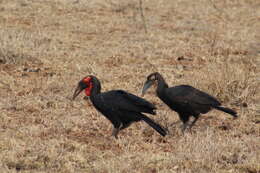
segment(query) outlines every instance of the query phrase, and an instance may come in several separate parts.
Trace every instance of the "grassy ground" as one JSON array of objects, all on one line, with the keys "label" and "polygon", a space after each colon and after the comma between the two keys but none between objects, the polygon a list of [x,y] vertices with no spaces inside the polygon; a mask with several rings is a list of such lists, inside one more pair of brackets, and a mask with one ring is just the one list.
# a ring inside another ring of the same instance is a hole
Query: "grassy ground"
[{"label": "grassy ground", "polygon": [[[144,25],[140,13],[138,0],[82,0],[76,1],[70,0],[0,0],[0,139],[0,172],[78,172],[115,173],[120,172],[159,173],[182,172],[255,173],[260,172],[260,105],[259,83],[260,51],[260,4],[258,0],[196,0],[184,0],[180,1],[166,0],[143,0],[143,8],[147,32],[144,31]],[[120,133],[118,141],[111,137],[112,125],[93,108],[90,102],[82,99],[83,94],[72,103],[71,98],[78,81],[87,74],[95,75],[101,80],[103,91],[114,89],[123,89],[139,95],[146,76],[155,71],[162,73],[170,85],[190,84],[217,97],[223,104],[236,110],[240,117],[234,121],[231,116],[218,111],[213,111],[201,117],[191,132],[184,135],[180,133],[179,124],[173,125],[178,119],[177,115],[155,97],[154,88],[144,97],[156,104],[158,108],[157,115],[152,118],[169,129],[171,133],[166,138],[161,137],[143,122],[137,123]]]}]

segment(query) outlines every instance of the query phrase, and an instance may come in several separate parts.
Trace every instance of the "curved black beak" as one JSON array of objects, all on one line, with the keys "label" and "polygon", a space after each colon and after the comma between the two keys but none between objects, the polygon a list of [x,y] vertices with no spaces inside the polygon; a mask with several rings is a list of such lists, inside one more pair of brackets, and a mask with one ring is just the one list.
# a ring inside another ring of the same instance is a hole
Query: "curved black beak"
[{"label": "curved black beak", "polygon": [[84,89],[84,87],[83,89],[81,85],[78,85],[74,92],[72,99],[73,101]]},{"label": "curved black beak", "polygon": [[142,96],[144,96],[145,92],[153,85],[154,81],[152,80],[147,80],[144,85],[142,91]]}]

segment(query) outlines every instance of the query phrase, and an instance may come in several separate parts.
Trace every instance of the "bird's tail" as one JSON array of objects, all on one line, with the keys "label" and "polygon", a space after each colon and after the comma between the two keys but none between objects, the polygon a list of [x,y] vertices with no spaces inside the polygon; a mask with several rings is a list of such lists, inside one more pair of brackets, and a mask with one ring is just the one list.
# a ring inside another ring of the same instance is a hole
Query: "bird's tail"
[{"label": "bird's tail", "polygon": [[167,134],[166,130],[160,126],[160,125],[156,123],[151,119],[148,117],[144,115],[142,116],[142,120],[143,120],[155,130],[161,135],[164,136]]},{"label": "bird's tail", "polygon": [[238,117],[237,114],[238,113],[233,110],[229,108],[219,106],[215,106],[217,107],[213,107],[216,109],[222,111],[231,115],[234,117]]}]

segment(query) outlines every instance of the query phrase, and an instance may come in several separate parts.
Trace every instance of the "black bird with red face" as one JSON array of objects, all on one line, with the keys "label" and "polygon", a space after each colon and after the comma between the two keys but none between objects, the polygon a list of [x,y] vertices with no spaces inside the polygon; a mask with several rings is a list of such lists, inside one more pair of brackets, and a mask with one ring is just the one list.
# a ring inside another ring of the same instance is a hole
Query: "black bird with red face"
[{"label": "black bird with red face", "polygon": [[[191,86],[187,85],[182,85],[171,87],[169,87],[160,73],[156,72],[149,75],[143,87],[142,94],[143,96],[149,87],[150,88],[153,84],[157,83],[157,87],[156,92],[158,97],[167,105],[174,111],[178,113],[179,117],[183,123],[182,130],[183,133],[187,127],[187,126],[192,127],[198,119],[200,114],[204,114],[208,112],[213,109],[216,109],[232,115],[233,117],[237,117],[237,113],[233,110],[229,108],[222,107],[220,102],[217,99],[210,95]],[[188,121],[191,116],[195,117],[193,121],[189,126]]]},{"label": "black bird with red face", "polygon": [[91,102],[92,102],[94,107],[100,112],[113,124],[114,128],[112,134],[117,139],[118,132],[123,129],[128,127],[131,123],[136,122],[143,120],[161,135],[163,136],[167,135],[165,129],[151,119],[142,113],[157,114],[153,111],[157,108],[153,104],[143,99],[125,91],[121,90],[113,90],[101,93],[101,85],[99,81],[95,76],[90,75],[83,78],[78,84],[73,96],[73,101],[84,89],[86,96],[90,97]]}]

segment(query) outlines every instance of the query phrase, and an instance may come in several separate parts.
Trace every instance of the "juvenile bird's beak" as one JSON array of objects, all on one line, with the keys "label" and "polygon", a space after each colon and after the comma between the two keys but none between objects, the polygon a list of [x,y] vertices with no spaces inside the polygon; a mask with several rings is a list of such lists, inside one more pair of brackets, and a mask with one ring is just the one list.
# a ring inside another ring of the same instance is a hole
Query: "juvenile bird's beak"
[{"label": "juvenile bird's beak", "polygon": [[142,91],[142,97],[143,97],[146,91],[151,87],[154,82],[155,81],[149,80],[147,80],[144,85]]},{"label": "juvenile bird's beak", "polygon": [[72,99],[73,100],[85,89],[83,88],[79,85],[78,85],[74,92]]}]

